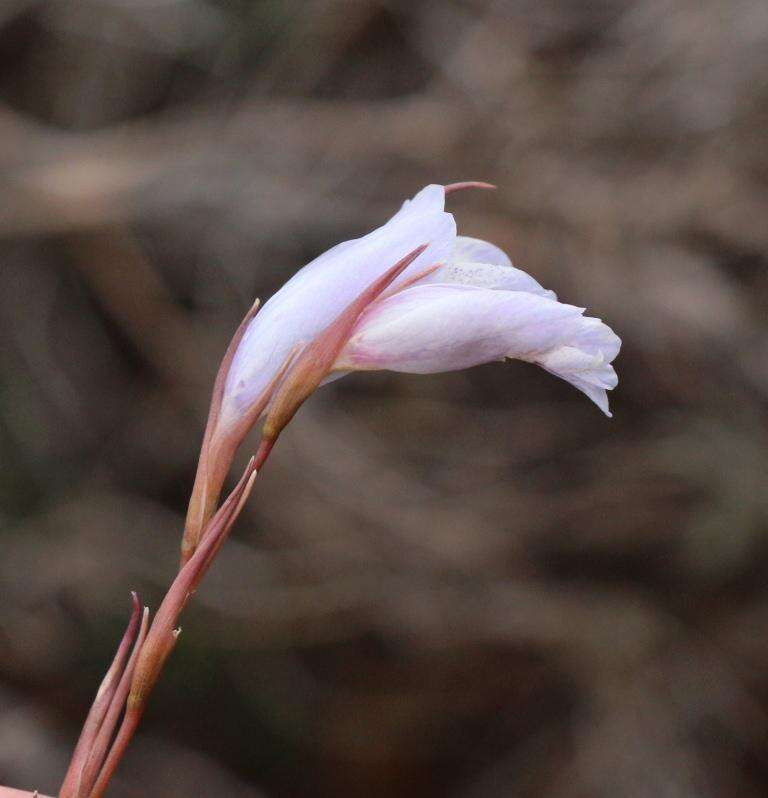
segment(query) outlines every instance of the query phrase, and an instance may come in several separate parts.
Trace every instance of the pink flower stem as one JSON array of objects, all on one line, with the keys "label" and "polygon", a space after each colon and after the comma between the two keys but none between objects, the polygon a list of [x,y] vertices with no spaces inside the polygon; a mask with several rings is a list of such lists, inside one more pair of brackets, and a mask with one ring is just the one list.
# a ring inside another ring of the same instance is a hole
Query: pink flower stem
[{"label": "pink flower stem", "polygon": [[59,793],[60,798],[75,798],[80,790],[81,775],[103,723],[119,685],[126,658],[137,631],[141,610],[136,592],[132,593],[133,609],[130,620],[111,665],[102,681],[82,729],[80,736]]},{"label": "pink flower stem", "polygon": [[[181,631],[177,626],[178,618],[207,571],[241,511],[251,491],[258,469],[264,464],[275,442],[267,441],[260,446],[237,485],[205,527],[198,547],[173,580],[150,626],[147,607],[142,614],[137,595],[133,594],[134,607],[128,626],[112,663],[101,684],[85,722],[59,793],[59,798],[101,798],[126,751],[146,708],[147,700]],[[0,798],[31,798],[34,794],[0,786]],[[123,719],[113,739],[120,715],[124,710]]]},{"label": "pink flower stem", "polygon": [[113,733],[120,715],[125,705],[137,659],[147,635],[149,609],[145,607],[143,614],[139,631],[132,653],[121,678],[100,730],[94,742],[89,756],[82,771],[78,795],[88,796],[102,767],[111,742]]},{"label": "pink flower stem", "polygon": [[[179,616],[210,566],[213,559],[226,538],[250,493],[256,476],[256,458],[252,458],[238,484],[210,521],[195,552],[177,575],[161,603],[143,642],[131,658],[130,691],[126,689],[125,712],[121,725],[90,791],[82,793],[82,798],[101,798],[125,753],[144,713],[148,698],[158,679],[163,667],[175,644],[181,629],[176,627]],[[92,776],[102,751],[96,750],[92,761],[87,762],[87,775]],[[265,450],[258,460],[263,464],[270,451]],[[100,747],[105,740],[101,737],[97,742]],[[125,688],[122,679],[118,690]]]}]

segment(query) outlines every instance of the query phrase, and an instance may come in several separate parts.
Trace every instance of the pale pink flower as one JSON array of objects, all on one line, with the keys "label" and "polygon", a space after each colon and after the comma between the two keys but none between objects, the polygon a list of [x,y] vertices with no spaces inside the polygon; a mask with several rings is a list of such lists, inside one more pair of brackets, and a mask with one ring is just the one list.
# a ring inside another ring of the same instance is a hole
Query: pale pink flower
[{"label": "pale pink flower", "polygon": [[[236,350],[226,381],[221,419],[235,418],[260,398],[294,347],[312,341],[365,287],[420,244],[429,245],[395,280],[389,290],[364,311],[333,368],[334,372],[381,369],[413,373],[430,373],[460,369],[508,357],[535,363],[576,386],[610,416],[606,391],[616,386],[618,378],[611,364],[620,349],[620,339],[598,319],[583,316],[583,309],[558,302],[554,293],[543,288],[533,277],[514,267],[505,252],[488,242],[457,235],[454,217],[445,211],[445,187],[430,184],[405,204],[386,224],[361,238],[337,245],[297,272],[263,307],[248,326]],[[413,281],[431,265],[437,269]]]}]

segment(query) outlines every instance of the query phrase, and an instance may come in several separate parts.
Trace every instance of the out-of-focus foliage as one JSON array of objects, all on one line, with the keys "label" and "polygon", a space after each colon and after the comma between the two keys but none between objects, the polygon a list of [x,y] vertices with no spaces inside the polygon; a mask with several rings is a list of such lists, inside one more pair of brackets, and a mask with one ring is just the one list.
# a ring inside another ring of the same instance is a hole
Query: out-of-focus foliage
[{"label": "out-of-focus foliage", "polygon": [[462,231],[498,242],[565,301],[588,306],[624,338],[611,422],[566,384],[519,362],[441,376],[357,375],[326,387],[304,407],[258,481],[253,500],[185,618],[184,632],[112,793],[116,796],[258,796],[627,798],[764,796],[768,784],[768,520],[766,398],[768,391],[768,5],[762,0],[488,1],[5,0],[0,13],[0,782],[52,793],[128,611],[131,587],[155,607],[176,566],[178,542],[213,374],[228,337],[254,296],[266,297],[301,264],[337,241],[364,233],[426,182],[491,179],[500,190],[450,198]]}]

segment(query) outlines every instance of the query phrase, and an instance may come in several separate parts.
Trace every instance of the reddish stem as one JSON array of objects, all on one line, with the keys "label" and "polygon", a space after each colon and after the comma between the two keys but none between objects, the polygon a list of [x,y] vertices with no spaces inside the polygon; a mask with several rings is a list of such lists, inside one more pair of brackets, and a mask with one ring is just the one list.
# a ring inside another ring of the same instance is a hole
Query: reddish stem
[{"label": "reddish stem", "polygon": [[130,717],[127,712],[125,717],[97,780],[88,798],[101,798],[105,791],[130,741],[141,718],[141,713],[132,713]]},{"label": "reddish stem", "polygon": [[95,740],[102,726],[118,686],[128,652],[136,634],[141,610],[137,594],[132,592],[133,609],[130,620],[113,660],[98,690],[83,727],[59,793],[60,798],[73,798],[79,794],[82,771],[90,754]]},{"label": "reddish stem", "polygon": [[[210,522],[194,554],[178,573],[156,613],[146,638],[138,651],[134,666],[123,720],[88,798],[101,798],[124,755],[146,709],[147,700],[178,637],[180,630],[176,628],[179,615],[203,577],[234,523],[251,491],[256,474],[254,457],[252,458],[238,484]],[[266,459],[267,451],[260,460]]]},{"label": "reddish stem", "polygon": [[82,772],[78,797],[86,798],[90,793],[102,766],[120,714],[123,710],[138,656],[147,634],[148,624],[148,608],[145,607],[142,616],[141,625],[130,657],[114,695],[101,728],[95,740]]}]

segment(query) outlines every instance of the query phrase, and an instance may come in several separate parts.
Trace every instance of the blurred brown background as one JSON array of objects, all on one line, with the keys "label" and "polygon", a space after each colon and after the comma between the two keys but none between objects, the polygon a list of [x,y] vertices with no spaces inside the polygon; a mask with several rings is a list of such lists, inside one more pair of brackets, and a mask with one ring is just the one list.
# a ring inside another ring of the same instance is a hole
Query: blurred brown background
[{"label": "blurred brown background", "polygon": [[612,422],[567,384],[521,362],[438,376],[355,375],[325,388],[305,406],[274,454],[236,531],[184,619],[184,633],[111,794],[118,796],[248,796],[654,798],[762,796],[768,787],[768,456],[766,426],[768,387],[768,4],[763,0],[460,0],[260,2],[245,0],[5,0],[0,10],[0,783],[55,792],[88,705],[127,618],[131,587],[155,608],[172,574],[213,375],[228,338],[254,296],[268,297],[295,269],[334,243],[367,232],[425,183],[479,178],[499,184],[497,193],[466,193],[449,200],[462,232],[496,241],[559,296],[604,318],[624,339]]}]

